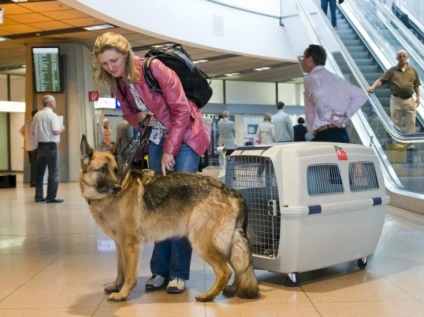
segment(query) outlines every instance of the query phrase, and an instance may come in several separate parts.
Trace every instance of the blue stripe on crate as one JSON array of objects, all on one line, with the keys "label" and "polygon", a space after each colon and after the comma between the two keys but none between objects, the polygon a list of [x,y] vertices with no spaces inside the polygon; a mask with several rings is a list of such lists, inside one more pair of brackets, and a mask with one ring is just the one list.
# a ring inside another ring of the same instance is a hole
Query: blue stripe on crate
[{"label": "blue stripe on crate", "polygon": [[317,214],[322,212],[322,210],[321,205],[311,205],[313,206],[308,206],[309,211],[308,214]]},{"label": "blue stripe on crate", "polygon": [[372,198],[373,200],[373,206],[380,205],[382,204],[382,198],[380,197],[376,197]]}]

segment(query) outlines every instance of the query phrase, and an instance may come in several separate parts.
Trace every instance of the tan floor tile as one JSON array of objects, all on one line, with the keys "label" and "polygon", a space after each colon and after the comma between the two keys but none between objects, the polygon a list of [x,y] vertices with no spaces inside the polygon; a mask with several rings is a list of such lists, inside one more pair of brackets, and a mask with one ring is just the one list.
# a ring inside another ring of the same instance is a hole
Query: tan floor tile
[{"label": "tan floor tile", "polygon": [[111,267],[102,267],[96,268],[92,267],[84,268],[79,267],[75,268],[65,268],[54,266],[56,267],[49,268],[43,271],[33,278],[28,282],[29,285],[38,284],[36,285],[57,284],[99,284],[101,285],[113,281],[116,276],[116,269]]},{"label": "tan floor tile", "polygon": [[5,308],[22,309],[49,309],[72,308],[87,308],[98,307],[104,298],[103,292],[98,292],[99,286],[97,285],[86,285],[76,284],[74,285],[24,285],[22,286],[0,302],[0,311]]},{"label": "tan floor tile", "polygon": [[301,286],[288,288],[284,284],[287,275],[259,270],[255,271],[260,283],[260,297],[252,301],[235,297],[229,298],[221,294],[211,303],[198,303],[195,299],[196,293],[203,292],[213,284],[214,274],[210,267],[195,254],[192,259],[191,277],[187,284],[187,291],[182,294],[167,294],[165,289],[153,292],[145,292],[144,285],[151,274],[149,265],[153,244],[147,244],[140,256],[138,284],[125,302],[108,302],[103,291],[104,284],[114,280],[116,273],[116,257],[114,244],[94,222],[82,197],[77,183],[66,183],[59,186],[59,196],[66,200],[63,204],[37,204],[33,202],[34,190],[21,186],[12,190],[0,191],[2,206],[0,210],[0,282],[3,286],[0,290],[0,316],[9,317],[71,316],[122,317],[132,316],[225,317],[275,316],[332,317],[395,317],[424,316],[424,256],[424,218],[389,206],[381,240],[374,254],[368,258],[367,270],[359,270],[355,262],[343,263],[328,268],[300,274]]},{"label": "tan floor tile", "polygon": [[41,271],[45,269],[51,265],[59,257],[52,255],[53,256],[45,255],[32,255],[9,254],[5,255],[0,255],[0,283],[2,286],[10,284],[20,284],[24,283],[28,281]]},{"label": "tan floor tile", "polygon": [[366,270],[361,270],[353,273],[343,275],[313,283],[302,285],[303,290],[313,303],[332,302],[369,301],[412,300],[412,298],[399,288],[384,278],[377,275],[374,275]]},{"label": "tan floor tile", "polygon": [[0,309],[0,316],[5,317],[60,317],[81,316],[93,316],[94,312],[95,312],[95,308],[73,308],[69,309]]},{"label": "tan floor tile", "polygon": [[424,305],[414,301],[382,301],[378,302],[356,302],[334,303],[318,303],[314,305],[322,317],[400,317],[404,317],[408,316],[419,317],[424,317]]},{"label": "tan floor tile", "polygon": [[424,276],[420,275],[414,275],[412,274],[408,277],[389,277],[388,279],[395,285],[411,296],[415,299],[419,300],[424,301]]},{"label": "tan floor tile", "polygon": [[180,305],[176,306],[171,304],[172,305],[165,305],[136,305],[126,306],[104,307],[99,308],[93,316],[94,317],[147,317],[145,316],[154,317],[161,317],[176,316],[180,317],[191,316],[205,316],[205,309],[204,305]]},{"label": "tan floor tile", "polygon": [[287,304],[247,305],[207,305],[206,310],[206,317],[255,317],[259,316],[274,317],[320,317],[320,315],[312,304],[297,304],[295,305]]},{"label": "tan floor tile", "polygon": [[[9,284],[5,285],[1,285],[3,286],[0,288],[0,302],[5,298],[11,294],[13,292],[20,287],[21,287],[21,285],[15,284]],[[1,314],[0,312],[0,316],[2,316]]]}]

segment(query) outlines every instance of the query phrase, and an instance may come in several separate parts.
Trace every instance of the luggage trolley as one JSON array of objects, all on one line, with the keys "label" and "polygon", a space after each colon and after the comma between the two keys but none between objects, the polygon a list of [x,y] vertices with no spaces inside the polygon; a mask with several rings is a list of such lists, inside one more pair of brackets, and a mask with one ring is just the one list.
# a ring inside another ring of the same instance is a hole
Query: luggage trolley
[{"label": "luggage trolley", "polygon": [[367,264],[367,256],[374,252],[382,231],[385,214],[385,206],[389,202],[378,160],[372,149],[361,145],[320,142],[297,142],[266,146],[237,147],[227,160],[225,183],[243,195],[248,205],[248,236],[250,240],[255,268],[275,272],[288,274],[285,286],[299,286],[298,273],[314,270],[357,259],[359,268],[365,268]]}]

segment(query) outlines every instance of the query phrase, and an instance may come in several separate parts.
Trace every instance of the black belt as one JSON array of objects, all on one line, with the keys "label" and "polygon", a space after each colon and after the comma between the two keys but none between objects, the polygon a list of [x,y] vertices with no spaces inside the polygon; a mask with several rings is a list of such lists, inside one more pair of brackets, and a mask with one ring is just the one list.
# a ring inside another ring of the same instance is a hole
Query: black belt
[{"label": "black belt", "polygon": [[407,96],[395,95],[397,94],[393,94],[391,95],[397,98],[401,98],[399,99],[405,100],[409,99],[413,96],[411,95]]},{"label": "black belt", "polygon": [[56,145],[56,142],[38,142],[38,145]]}]

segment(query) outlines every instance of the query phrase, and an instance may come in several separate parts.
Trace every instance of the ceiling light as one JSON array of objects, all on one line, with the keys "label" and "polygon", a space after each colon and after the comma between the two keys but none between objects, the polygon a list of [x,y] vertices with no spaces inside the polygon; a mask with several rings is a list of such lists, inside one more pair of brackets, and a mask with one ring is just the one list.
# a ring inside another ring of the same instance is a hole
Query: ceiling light
[{"label": "ceiling light", "polygon": [[255,68],[254,70],[256,71],[260,71],[267,70],[271,69],[271,67],[263,67],[259,68]]},{"label": "ceiling light", "polygon": [[235,73],[231,73],[225,74],[225,76],[230,77],[240,75],[240,73],[236,72]]},{"label": "ceiling light", "polygon": [[10,40],[10,38],[4,37],[0,37],[0,41],[5,41]]},{"label": "ceiling light", "polygon": [[208,60],[204,59],[199,59],[201,60],[196,60],[192,62],[195,64],[208,62]]},{"label": "ceiling light", "polygon": [[22,2],[28,2],[28,0],[13,0],[11,1],[17,3]]},{"label": "ceiling light", "polygon": [[167,47],[171,47],[175,45],[175,43],[162,43],[164,44],[160,44],[152,45],[151,47],[159,49],[162,48]]},{"label": "ceiling light", "polygon": [[105,29],[114,28],[114,26],[109,24],[104,24],[100,25],[96,25],[85,27],[82,28],[86,30],[89,31],[93,31]]}]

